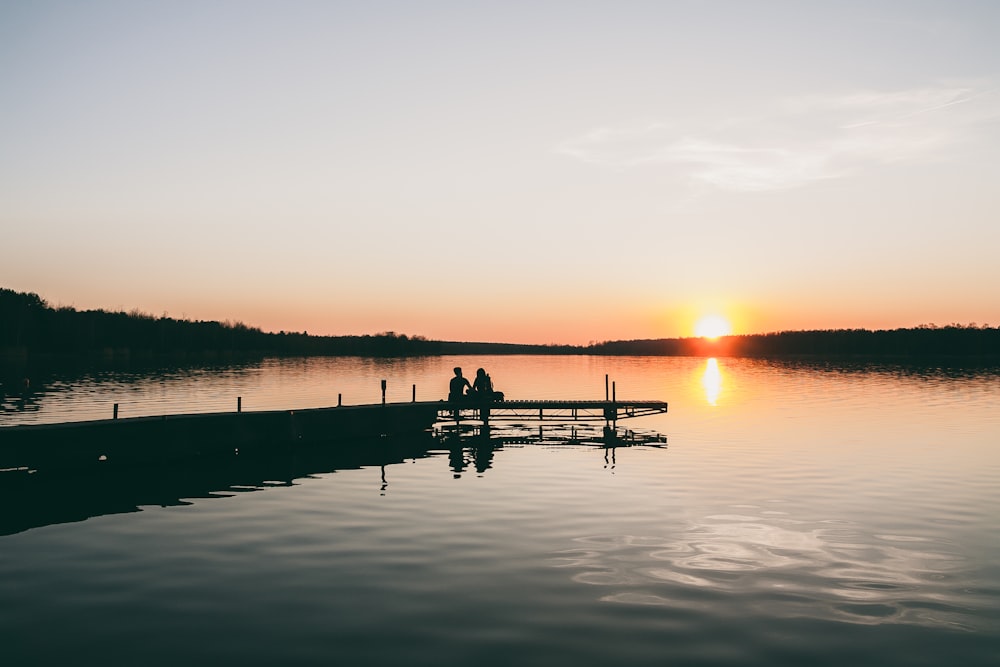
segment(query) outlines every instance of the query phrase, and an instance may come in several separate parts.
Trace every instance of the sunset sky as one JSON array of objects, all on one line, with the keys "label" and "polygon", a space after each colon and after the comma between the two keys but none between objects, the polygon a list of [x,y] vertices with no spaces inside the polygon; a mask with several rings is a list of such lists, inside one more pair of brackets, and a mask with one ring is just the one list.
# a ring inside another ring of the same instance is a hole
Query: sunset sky
[{"label": "sunset sky", "polygon": [[1000,2],[361,2],[305,1],[0,2],[0,287],[38,293],[53,305],[132,310],[195,319],[242,321],[260,328],[336,335],[393,331],[439,339],[544,343],[689,336],[703,316],[723,317],[736,333],[821,328],[896,328],[931,323],[1000,324]]}]

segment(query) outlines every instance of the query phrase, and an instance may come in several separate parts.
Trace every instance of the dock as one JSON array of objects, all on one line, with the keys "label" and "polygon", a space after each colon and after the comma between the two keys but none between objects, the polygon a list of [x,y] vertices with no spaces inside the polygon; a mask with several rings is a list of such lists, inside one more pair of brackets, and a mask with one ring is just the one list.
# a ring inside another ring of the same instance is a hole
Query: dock
[{"label": "dock", "polygon": [[663,401],[573,400],[569,401],[553,400],[507,400],[487,403],[463,402],[442,404],[438,411],[438,421],[475,420],[486,422],[502,421],[511,422],[548,421],[553,422],[602,421],[612,424],[621,419],[666,413],[669,405]]},{"label": "dock", "polygon": [[373,404],[292,410],[223,412],[116,418],[100,420],[0,427],[0,470],[33,469],[49,466],[63,467],[90,464],[146,464],[211,455],[273,451],[303,443],[330,443],[429,431],[437,422],[554,422],[603,421],[613,425],[617,420],[667,412],[665,401],[587,401],[517,400],[486,403],[438,401]]}]

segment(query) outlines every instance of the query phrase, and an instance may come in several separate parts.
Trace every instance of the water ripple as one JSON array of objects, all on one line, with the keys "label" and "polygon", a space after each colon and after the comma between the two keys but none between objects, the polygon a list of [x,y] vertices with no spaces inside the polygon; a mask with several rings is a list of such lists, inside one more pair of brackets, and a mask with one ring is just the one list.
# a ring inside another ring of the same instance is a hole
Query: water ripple
[{"label": "water ripple", "polygon": [[944,544],[923,536],[895,534],[862,535],[846,521],[823,521],[813,525],[762,512],[758,515],[710,514],[672,538],[622,535],[594,535],[578,538],[579,549],[569,549],[556,555],[558,565],[581,570],[571,577],[580,584],[619,589],[599,596],[602,601],[702,610],[707,592],[725,598],[730,614],[766,606],[767,614],[863,624],[895,623],[974,630],[981,626],[989,604],[982,595],[969,594],[965,559]]}]

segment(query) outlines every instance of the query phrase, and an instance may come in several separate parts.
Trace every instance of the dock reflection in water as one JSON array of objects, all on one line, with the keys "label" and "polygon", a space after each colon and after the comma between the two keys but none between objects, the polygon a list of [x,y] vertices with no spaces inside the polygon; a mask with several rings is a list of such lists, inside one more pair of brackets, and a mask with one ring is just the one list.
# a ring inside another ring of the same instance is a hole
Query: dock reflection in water
[{"label": "dock reflection in water", "polygon": [[471,467],[480,475],[493,466],[494,452],[508,445],[570,444],[602,447],[613,461],[615,448],[642,445],[665,446],[666,438],[658,434],[621,429],[551,425],[536,428],[522,427],[495,428],[466,425],[448,425],[433,431],[394,437],[373,438],[294,447],[265,452],[197,457],[153,466],[99,464],[50,470],[0,470],[0,507],[7,508],[0,515],[0,535],[8,535],[43,526],[81,521],[94,517],[142,511],[144,507],[166,507],[188,505],[195,499],[223,498],[237,494],[295,485],[298,480],[341,470],[381,468],[381,490],[385,492],[390,482],[387,466],[423,458],[446,455],[455,479]]},{"label": "dock reflection in water", "polygon": [[590,446],[601,448],[605,453],[605,463],[614,463],[616,449],[620,447],[645,446],[666,448],[667,437],[656,432],[589,425],[553,424],[533,426],[517,425],[498,428],[487,425],[448,424],[439,426],[435,430],[436,436],[447,449],[450,467],[456,479],[471,466],[479,475],[491,468],[495,451],[505,446],[540,445],[552,446],[567,445]]}]

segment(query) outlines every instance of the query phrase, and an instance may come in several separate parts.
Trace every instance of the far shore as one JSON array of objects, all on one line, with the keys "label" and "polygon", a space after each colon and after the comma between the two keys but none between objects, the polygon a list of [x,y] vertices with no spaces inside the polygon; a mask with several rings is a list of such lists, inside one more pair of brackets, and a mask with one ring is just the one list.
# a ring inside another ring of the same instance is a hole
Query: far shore
[{"label": "far shore", "polygon": [[716,337],[694,337],[608,341],[577,345],[442,341],[392,332],[346,336],[319,336],[293,332],[270,333],[240,322],[196,321],[154,316],[135,311],[77,310],[67,307],[54,308],[38,295],[0,288],[0,365],[8,369],[41,365],[52,367],[85,365],[222,364],[248,362],[270,357],[349,356],[383,358],[459,355],[556,355],[742,357],[794,360],[887,361],[900,363],[994,364],[1000,362],[1000,328],[972,324],[926,325],[888,330],[849,329],[794,331]]}]

